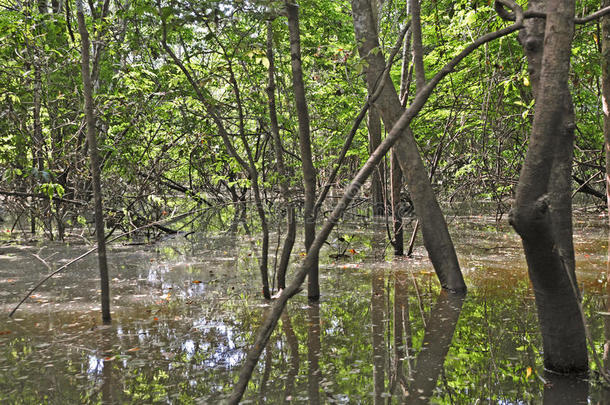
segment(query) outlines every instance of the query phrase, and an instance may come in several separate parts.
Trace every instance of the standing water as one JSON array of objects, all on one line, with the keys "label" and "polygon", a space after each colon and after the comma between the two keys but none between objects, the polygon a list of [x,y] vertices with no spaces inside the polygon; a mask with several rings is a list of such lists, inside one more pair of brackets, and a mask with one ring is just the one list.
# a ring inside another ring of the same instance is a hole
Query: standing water
[{"label": "standing water", "polygon": [[[440,293],[436,278],[422,248],[416,250],[413,258],[394,259],[385,243],[385,229],[374,226],[345,226],[333,234],[321,255],[321,303],[309,306],[304,292],[290,301],[257,366],[242,403],[427,403],[454,404],[605,403],[609,397],[593,372],[591,379],[563,380],[544,372],[534,301],[519,240],[508,226],[497,227],[493,219],[482,217],[455,217],[450,226],[470,292],[464,300]],[[194,234],[144,246],[112,246],[109,252],[113,317],[112,326],[100,324],[98,276],[94,254],[47,281],[10,319],[6,316],[26,292],[45,275],[91,247],[61,244],[19,245],[6,240],[0,246],[0,352],[0,403],[128,403],[215,404],[227,397],[237,379],[244,357],[270,307],[260,293],[257,262],[258,238],[239,235]],[[606,306],[607,231],[601,218],[584,217],[576,221],[577,270],[587,322],[599,357],[610,332],[610,313]],[[294,262],[302,260],[303,252],[296,252]]]}]

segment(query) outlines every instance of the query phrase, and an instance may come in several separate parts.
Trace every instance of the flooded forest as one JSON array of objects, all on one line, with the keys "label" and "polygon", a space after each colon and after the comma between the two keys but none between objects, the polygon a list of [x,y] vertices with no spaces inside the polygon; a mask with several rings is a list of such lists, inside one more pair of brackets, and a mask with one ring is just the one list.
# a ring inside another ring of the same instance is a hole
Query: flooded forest
[{"label": "flooded forest", "polygon": [[610,20],[610,0],[467,0],[103,0],[0,0],[0,404],[610,404]]}]

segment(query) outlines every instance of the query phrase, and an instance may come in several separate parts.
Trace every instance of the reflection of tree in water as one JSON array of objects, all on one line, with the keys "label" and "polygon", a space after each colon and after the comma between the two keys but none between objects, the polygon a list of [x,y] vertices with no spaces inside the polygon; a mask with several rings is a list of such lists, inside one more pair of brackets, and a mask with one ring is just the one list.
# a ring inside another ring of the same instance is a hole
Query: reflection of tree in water
[{"label": "reflection of tree in water", "polygon": [[385,337],[384,339],[386,318],[385,311],[384,270],[377,269],[372,272],[371,279],[372,290],[371,301],[371,325],[372,345],[374,396],[374,404],[381,404],[384,402],[385,382],[385,362],[386,356]]},{"label": "reflection of tree in water", "polygon": [[285,334],[290,353],[290,367],[286,379],[286,385],[283,399],[283,403],[290,401],[294,392],[296,375],[298,375],[300,366],[299,343],[293,328],[291,320],[287,310],[286,309],[282,315],[282,332]]},{"label": "reflection of tree in water", "polygon": [[307,309],[307,318],[308,332],[307,336],[308,348],[308,383],[309,403],[315,405],[320,404],[320,368],[319,364],[321,351],[320,332],[321,332],[320,319],[320,308],[319,303],[315,303],[311,302]]}]

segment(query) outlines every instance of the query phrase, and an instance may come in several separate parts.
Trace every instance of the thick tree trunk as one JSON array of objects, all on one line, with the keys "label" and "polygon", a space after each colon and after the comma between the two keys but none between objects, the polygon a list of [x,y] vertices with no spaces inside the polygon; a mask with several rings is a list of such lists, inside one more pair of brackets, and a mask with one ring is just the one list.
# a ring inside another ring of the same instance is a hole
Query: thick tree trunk
[{"label": "thick tree trunk", "polygon": [[[412,132],[407,128],[401,135],[394,147],[398,160],[410,192],[415,209],[420,221],[424,243],[441,285],[445,289],[452,291],[465,291],[466,287],[461,272],[453,244],[448,231],[444,217],[436,199]],[[377,77],[384,70],[385,62],[381,52],[375,51],[379,47],[376,29],[373,18],[369,0],[352,0],[352,6],[355,31],[361,57],[367,60],[369,64],[369,70],[376,72]],[[382,93],[375,103],[381,114],[386,127],[392,128],[402,114],[403,110],[395,88],[389,76],[384,76],[385,80]]]},{"label": "thick tree trunk", "polygon": [[292,204],[287,173],[285,168],[284,157],[277,116],[275,94],[275,69],[273,49],[273,38],[272,21],[267,22],[267,58],[269,62],[268,73],[268,85],[267,89],[270,124],[276,158],[276,165],[279,177],[279,182],[280,190],[287,212],[287,232],[283,246],[277,274],[278,288],[281,290],[286,288],[286,273],[289,263],[296,236],[296,222],[294,205]]},{"label": "thick tree trunk", "polygon": [[85,23],[82,0],[77,0],[76,4],[77,8],[77,18],[82,47],[81,66],[83,86],[83,93],[85,101],[85,112],[87,127],[87,139],[89,146],[90,159],[95,209],[95,225],[98,248],[98,260],[100,276],[101,290],[101,301],[102,319],[105,324],[111,323],[109,291],[109,280],[106,253],[106,248],[101,186],[100,161],[96,133],[93,94],[90,67],[90,45],[88,32]]},{"label": "thick tree trunk", "polygon": [[[298,5],[287,0],[286,5],[290,35],[291,62],[293,87],[299,126],[299,140],[305,193],[304,212],[305,247],[308,252],[315,238],[315,231],[316,220],[315,216],[316,174],[312,157],[308,106],[306,101],[301,60],[300,35]],[[308,298],[313,301],[318,301],[320,293],[319,288],[318,259],[311,263],[308,276]]]},{"label": "thick tree trunk", "polygon": [[[571,211],[569,185],[569,173],[573,144],[573,117],[568,82],[572,38],[574,30],[574,0],[551,0],[546,3],[547,15],[543,41],[536,33],[541,29],[536,26],[522,34],[521,39],[528,56],[536,100],[536,108],[529,147],[517,188],[515,203],[510,214],[510,222],[522,239],[530,277],[534,291],[543,340],[544,364],[547,369],[562,373],[581,373],[589,370],[584,326],[581,315],[574,271],[573,252],[571,245]],[[544,44],[540,58],[535,51]]]}]

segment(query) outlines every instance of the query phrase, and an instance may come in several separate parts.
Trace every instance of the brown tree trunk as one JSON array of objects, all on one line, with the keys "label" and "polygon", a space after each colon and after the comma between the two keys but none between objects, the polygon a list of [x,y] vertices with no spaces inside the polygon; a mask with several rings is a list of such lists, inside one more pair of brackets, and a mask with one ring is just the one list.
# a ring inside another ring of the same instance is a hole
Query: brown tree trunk
[{"label": "brown tree trunk", "polygon": [[[372,212],[373,216],[382,216],[385,214],[383,185],[385,184],[384,180],[384,167],[382,162],[371,176],[371,185],[370,194],[372,206]],[[367,114],[368,142],[369,155],[381,144],[382,134],[381,118],[379,112],[372,105]],[[366,73],[366,78],[367,90],[369,98],[373,95],[376,87],[379,76],[377,76],[367,68]],[[381,4],[376,0],[371,0],[372,6],[373,16],[376,26],[378,26],[378,11]]]},{"label": "brown tree trunk", "polygon": [[[601,18],[601,57],[602,71],[601,73],[603,117],[605,165],[606,197],[608,221],[610,225],[610,16],[605,16]],[[610,371],[610,317],[604,316],[604,323],[605,339],[603,360],[606,371]],[[608,254],[606,280],[607,284],[606,299],[606,310],[610,310],[610,232],[608,238]],[[602,0],[602,7],[610,6],[610,0]]]},{"label": "brown tree trunk", "polygon": [[[316,175],[312,157],[308,106],[306,101],[301,60],[300,37],[300,32],[298,11],[298,5],[287,0],[286,5],[290,35],[290,46],[293,88],[298,119],[299,131],[299,141],[302,164],[303,178],[305,192],[304,213],[305,247],[308,252],[315,238],[315,231],[316,219],[315,215]],[[308,281],[308,298],[313,301],[317,301],[320,295],[319,286],[318,260],[314,260],[309,268]]]},{"label": "brown tree trunk", "polygon": [[82,56],[81,57],[81,66],[83,86],[83,93],[85,101],[85,112],[87,128],[87,139],[89,146],[90,159],[95,209],[95,225],[98,248],[98,260],[100,276],[101,290],[101,301],[102,319],[105,324],[111,323],[109,291],[109,280],[106,253],[106,248],[102,199],[100,166],[100,162],[95,125],[94,103],[90,68],[90,45],[88,32],[85,23],[82,0],[76,0],[78,26],[81,39]]},{"label": "brown tree trunk", "polygon": [[273,40],[272,21],[267,22],[267,58],[269,62],[268,73],[268,85],[267,89],[270,123],[276,158],[276,165],[279,177],[279,182],[280,190],[287,212],[287,233],[285,238],[279,263],[277,276],[278,286],[280,290],[285,289],[286,285],[286,273],[289,263],[296,236],[296,226],[295,209],[291,199],[288,177],[285,167],[284,160],[284,154],[280,135],[276,109],[275,90],[275,69],[273,49]]},{"label": "brown tree trunk", "polygon": [[[419,218],[425,246],[442,287],[448,290],[457,292],[467,290],[463,279],[453,244],[448,231],[444,217],[436,199],[412,132],[407,128],[400,136],[394,147],[403,174],[410,191],[415,211]],[[352,6],[355,31],[361,57],[368,61],[370,70],[374,71],[378,75],[384,70],[385,64],[384,58],[381,53],[375,50],[379,48],[378,40],[369,0],[352,0]],[[386,127],[392,128],[402,114],[403,110],[395,88],[390,78],[386,74],[384,85],[381,96],[376,100],[375,105],[381,114]]]},{"label": "brown tree trunk", "polygon": [[425,73],[423,61],[423,50],[422,35],[420,11],[420,5],[419,0],[409,0],[410,4],[412,19],[413,55],[413,62],[416,82],[416,89],[419,91],[425,84]]},{"label": "brown tree trunk", "polygon": [[404,253],[404,237],[402,208],[401,199],[402,177],[402,172],[398,163],[395,153],[391,152],[390,155],[390,165],[391,179],[390,183],[391,193],[393,238],[394,256],[402,256]]},{"label": "brown tree trunk", "polygon": [[[572,38],[574,30],[574,0],[550,0],[545,3],[547,16],[543,40],[531,30],[522,35],[522,40],[528,56],[536,100],[536,108],[528,152],[520,176],[514,205],[510,214],[510,222],[522,239],[530,277],[534,291],[543,341],[544,365],[549,370],[562,373],[583,373],[589,369],[584,326],[580,310],[580,299],[575,280],[571,228],[571,208],[569,186],[569,175],[573,145],[573,115],[568,84]],[[543,44],[541,60],[532,51]]]},{"label": "brown tree trunk", "polygon": [[345,190],[343,195],[326,221],[321,228],[312,245],[310,254],[306,256],[303,264],[294,277],[292,281],[273,305],[270,315],[263,322],[257,334],[255,342],[248,352],[238,379],[226,403],[232,404],[238,404],[248,384],[259,358],[271,335],[289,299],[296,293],[307,276],[310,267],[313,262],[317,262],[319,252],[324,243],[347,208],[358,194],[362,186],[382,159],[390,149],[400,138],[413,119],[421,110],[440,81],[457,67],[459,63],[476,49],[484,44],[514,32],[522,27],[522,16],[519,17],[515,23],[507,27],[486,34],[478,38],[467,46],[438,72],[430,80],[416,96],[411,104],[402,114],[378,148],[368,159]]},{"label": "brown tree trunk", "polygon": [[[384,164],[382,162],[373,173],[371,177],[371,188],[370,192],[373,216],[382,216],[385,214],[384,193],[383,187],[384,183]],[[378,147],[381,142],[381,135],[382,131],[380,113],[373,107],[368,110],[368,118],[367,122],[369,147],[369,155]],[[367,76],[367,84],[369,97],[374,91],[374,87],[371,87]]]}]

